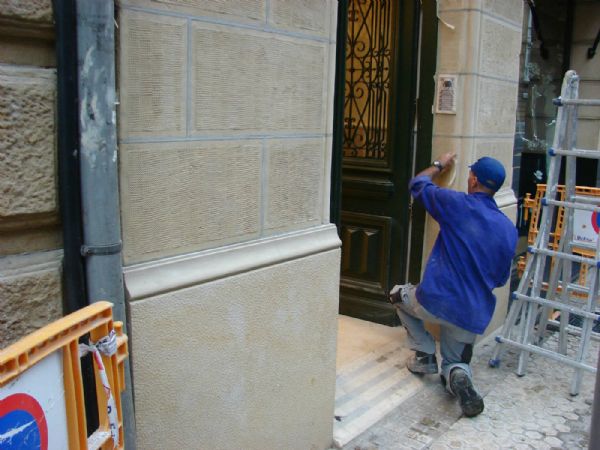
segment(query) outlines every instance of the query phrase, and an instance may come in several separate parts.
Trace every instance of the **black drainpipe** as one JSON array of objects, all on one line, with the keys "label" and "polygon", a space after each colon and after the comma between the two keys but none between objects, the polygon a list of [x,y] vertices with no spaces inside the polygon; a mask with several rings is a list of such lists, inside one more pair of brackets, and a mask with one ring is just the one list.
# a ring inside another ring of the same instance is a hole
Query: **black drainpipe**
[{"label": "black drainpipe", "polygon": [[[76,5],[75,0],[53,0],[53,7],[55,24],[57,79],[57,137],[59,202],[63,234],[63,265],[62,276],[64,312],[68,314],[83,308],[89,304],[85,278],[85,264],[80,250],[83,243],[83,234],[80,181],[78,90]],[[86,422],[89,436],[99,425],[94,369],[90,354],[80,360],[83,380],[84,399],[86,406]]]},{"label": "black drainpipe", "polygon": [[64,257],[63,266],[63,293],[65,313],[71,313],[88,305],[86,292],[84,262],[80,252],[83,241],[82,236],[79,154],[78,98],[76,19],[75,0],[53,0],[56,38],[57,78],[57,132],[59,200],[63,234]]}]

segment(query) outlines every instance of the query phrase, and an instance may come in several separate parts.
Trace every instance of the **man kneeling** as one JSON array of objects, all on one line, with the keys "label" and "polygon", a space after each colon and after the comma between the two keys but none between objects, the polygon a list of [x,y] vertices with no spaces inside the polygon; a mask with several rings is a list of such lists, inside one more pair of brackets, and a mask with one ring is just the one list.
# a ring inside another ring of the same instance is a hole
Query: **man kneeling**
[{"label": "man kneeling", "polygon": [[422,203],[427,211],[439,223],[440,231],[429,258],[420,284],[416,287],[411,285],[394,286],[390,294],[390,300],[396,307],[398,315],[407,332],[411,349],[416,352],[407,364],[408,370],[416,374],[434,374],[438,372],[434,338],[424,329],[424,321],[440,324],[441,377],[448,390],[458,397],[464,415],[470,417],[480,414],[484,408],[483,399],[473,386],[470,364],[473,346],[477,334],[482,334],[489,323],[494,312],[496,300],[492,290],[505,284],[509,278],[511,262],[516,248],[517,234],[515,226],[498,208],[493,197],[505,180],[505,170],[501,163],[491,157],[482,157],[469,167],[468,194],[435,186],[433,180],[454,165],[454,153],[448,152],[413,178],[409,186],[413,198]]}]

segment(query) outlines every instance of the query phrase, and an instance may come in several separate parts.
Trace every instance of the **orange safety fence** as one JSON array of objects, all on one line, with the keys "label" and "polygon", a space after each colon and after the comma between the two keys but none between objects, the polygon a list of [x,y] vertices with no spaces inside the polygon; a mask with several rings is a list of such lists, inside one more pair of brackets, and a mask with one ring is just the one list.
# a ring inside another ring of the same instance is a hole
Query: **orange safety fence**
[{"label": "orange safety fence", "polygon": [[[546,184],[538,184],[535,195],[533,199],[529,193],[526,194],[523,203],[523,217],[525,221],[529,220],[529,227],[527,241],[530,246],[535,243],[539,230],[541,215],[541,201],[544,197],[546,193]],[[560,244],[560,238],[564,224],[564,208],[556,206],[549,237],[548,249],[553,250],[557,250]],[[600,197],[600,188],[580,186],[576,186],[575,191],[575,195],[579,196],[596,197]],[[573,246],[573,253],[579,255],[587,257],[594,257],[594,251],[588,248]],[[523,274],[529,254],[524,255],[526,256],[521,256],[517,262],[517,272],[520,279]],[[578,285],[585,285],[587,271],[587,267],[582,265],[579,272]],[[556,200],[565,201],[565,185],[557,185],[557,191]],[[586,295],[574,291],[572,295],[576,297],[586,297]],[[547,283],[543,283],[542,289],[547,291]],[[554,258],[551,259],[551,268],[554,264]],[[561,291],[560,284],[557,291]]]},{"label": "orange safety fence", "polygon": [[[101,449],[123,449],[123,421],[121,405],[121,393],[125,390],[124,373],[124,361],[128,357],[127,336],[123,334],[122,322],[113,322],[111,303],[102,300],[58,320],[30,334],[0,351],[0,449],[4,442],[19,448],[19,442],[27,448],[84,450]],[[93,354],[99,427],[88,437],[80,356],[89,349]],[[109,345],[103,349],[99,343],[104,341]]]}]

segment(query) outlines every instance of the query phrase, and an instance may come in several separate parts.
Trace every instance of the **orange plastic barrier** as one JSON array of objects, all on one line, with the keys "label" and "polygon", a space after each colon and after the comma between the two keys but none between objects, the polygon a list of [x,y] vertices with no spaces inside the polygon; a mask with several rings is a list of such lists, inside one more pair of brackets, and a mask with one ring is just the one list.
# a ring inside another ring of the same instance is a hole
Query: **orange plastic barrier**
[{"label": "orange plastic barrier", "polygon": [[[527,192],[523,203],[524,211],[524,220],[529,221],[528,240],[528,244],[531,245],[535,242],[539,229],[542,209],[541,202],[546,193],[546,184],[538,184],[534,198]],[[557,207],[553,218],[548,247],[551,250],[557,250],[560,243],[559,241],[564,223],[564,207]],[[580,186],[576,186],[575,190],[575,194],[579,196],[596,197],[600,197],[600,188]],[[573,248],[573,253],[581,256],[594,257],[594,251],[583,247],[580,248],[575,245]],[[518,276],[521,277],[524,271],[528,254],[520,257],[517,263],[517,268]],[[564,185],[558,185],[556,200],[565,201],[565,189]],[[587,271],[584,266],[579,273],[578,284],[585,285]],[[571,295],[585,299],[586,295],[575,292]],[[543,290],[547,290],[547,283],[543,283]],[[555,263],[552,258],[551,266]],[[557,290],[561,291],[560,285]],[[588,225],[592,228],[592,224]]]},{"label": "orange plastic barrier", "polygon": [[[43,450],[67,447],[72,450],[111,449],[123,449],[123,424],[120,393],[125,389],[124,376],[124,360],[128,357],[127,336],[122,333],[122,322],[112,322],[112,303],[98,302],[60,319],[34,332],[8,347],[0,351],[0,448],[4,448],[3,443],[19,448],[16,443],[25,442],[28,446],[23,448],[39,448]],[[95,343],[110,335],[113,329],[116,333],[116,351],[112,356],[93,352],[96,383],[96,395],[98,407],[99,427],[88,439],[80,358],[80,342]],[[103,364],[109,386],[104,386],[100,370]],[[112,411],[110,397],[114,398],[117,415]]]}]

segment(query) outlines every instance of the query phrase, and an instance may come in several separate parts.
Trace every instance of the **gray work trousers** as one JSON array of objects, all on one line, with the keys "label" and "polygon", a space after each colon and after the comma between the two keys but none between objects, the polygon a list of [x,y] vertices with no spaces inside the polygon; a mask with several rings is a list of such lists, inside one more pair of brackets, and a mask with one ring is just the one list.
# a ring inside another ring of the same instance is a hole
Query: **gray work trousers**
[{"label": "gray work trousers", "polygon": [[[433,338],[424,326],[424,321],[440,325],[440,352],[442,357],[441,370],[445,380],[449,380],[450,372],[455,368],[462,368],[472,379],[472,374],[469,364],[471,359],[473,345],[477,335],[456,326],[429,313],[418,301],[415,294],[416,286],[408,284],[401,286],[400,292],[402,301],[395,303],[397,313],[408,335],[409,345],[412,350],[432,354],[436,354],[436,344]],[[448,381],[445,386],[452,393]]]}]

